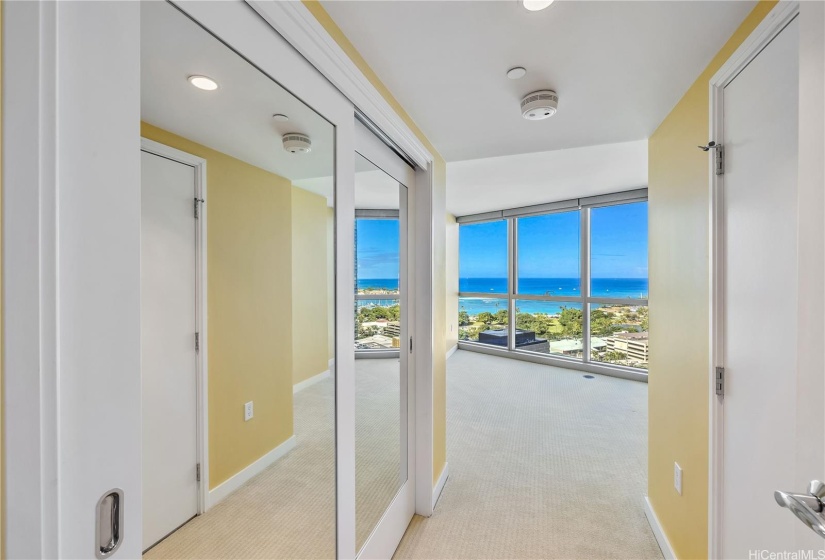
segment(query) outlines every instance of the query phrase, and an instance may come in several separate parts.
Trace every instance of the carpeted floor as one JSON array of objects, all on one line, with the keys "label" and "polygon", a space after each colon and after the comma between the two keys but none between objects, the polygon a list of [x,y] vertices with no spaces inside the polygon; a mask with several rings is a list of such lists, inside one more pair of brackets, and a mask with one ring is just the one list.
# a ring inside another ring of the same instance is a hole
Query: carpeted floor
[{"label": "carpeted floor", "polygon": [[[448,362],[448,457],[451,473],[434,515],[428,519],[415,516],[394,558],[436,559],[617,558],[662,558],[641,507],[646,490],[647,384],[599,376],[589,380],[577,372],[459,350]],[[295,395],[296,448],[203,516],[194,519],[145,554],[146,559],[182,558],[191,559],[246,558],[291,559],[334,558],[333,384],[329,380],[307,388]],[[358,360],[356,418],[356,522],[358,543],[362,542],[393,496],[399,484],[398,373],[397,360]]]},{"label": "carpeted floor", "polygon": [[663,558],[642,510],[647,480],[647,384],[602,376],[587,379],[579,372],[458,350],[448,361],[447,393],[449,478],[431,519],[415,516],[396,553],[395,559],[460,559],[595,558],[626,559]]}]

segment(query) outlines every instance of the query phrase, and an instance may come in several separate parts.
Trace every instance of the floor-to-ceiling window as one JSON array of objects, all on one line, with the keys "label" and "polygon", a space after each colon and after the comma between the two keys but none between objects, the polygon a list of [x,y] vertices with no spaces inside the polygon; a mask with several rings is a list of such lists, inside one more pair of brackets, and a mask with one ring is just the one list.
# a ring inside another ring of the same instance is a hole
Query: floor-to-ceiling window
[{"label": "floor-to-ceiling window", "polygon": [[645,189],[630,192],[579,199],[459,218],[459,338],[465,348],[486,348],[570,362],[622,369],[643,370],[647,368],[648,354],[647,202]]}]

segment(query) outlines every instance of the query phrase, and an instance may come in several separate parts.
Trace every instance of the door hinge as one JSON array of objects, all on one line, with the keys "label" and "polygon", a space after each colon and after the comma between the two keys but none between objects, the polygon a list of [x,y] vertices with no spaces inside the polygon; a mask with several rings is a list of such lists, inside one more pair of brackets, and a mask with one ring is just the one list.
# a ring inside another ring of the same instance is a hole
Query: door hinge
[{"label": "door hinge", "polygon": [[714,141],[710,141],[707,145],[697,147],[701,150],[707,152],[712,150],[713,152],[715,175],[723,175],[725,172],[725,158],[724,147]]},{"label": "door hinge", "polygon": [[716,395],[723,397],[725,392],[725,367],[715,367],[715,391]]},{"label": "door hinge", "polygon": [[723,175],[725,172],[725,148],[721,145],[716,145],[714,152],[714,159],[715,175]]},{"label": "door hinge", "polygon": [[198,352],[199,352],[200,345],[199,342],[199,332],[196,332],[195,335],[195,351]]},{"label": "door hinge", "polygon": [[195,219],[199,219],[199,213],[200,203],[204,203],[205,201],[206,200],[202,199],[195,197],[194,200],[194,217]]},{"label": "door hinge", "polygon": [[409,352],[412,353],[413,349],[413,339],[414,338],[410,337],[409,342]]},{"label": "door hinge", "polygon": [[201,465],[202,464],[198,463],[196,465],[196,481],[199,482],[201,481]]}]

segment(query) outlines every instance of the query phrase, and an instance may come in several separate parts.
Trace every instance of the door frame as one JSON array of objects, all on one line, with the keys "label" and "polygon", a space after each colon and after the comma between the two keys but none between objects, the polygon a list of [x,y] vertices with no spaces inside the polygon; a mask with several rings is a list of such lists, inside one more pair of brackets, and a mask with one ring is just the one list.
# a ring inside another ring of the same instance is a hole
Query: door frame
[{"label": "door frame", "polygon": [[[725,363],[723,334],[724,306],[725,213],[723,192],[725,176],[715,174],[714,149],[709,151],[709,199],[710,203],[709,266],[709,286],[710,300],[708,384],[709,413],[708,486],[708,558],[721,558],[721,529],[724,464],[724,397],[716,396],[715,373],[716,367],[724,367]],[[709,139],[721,143],[724,137],[723,102],[724,89],[800,12],[799,0],[781,0],[709,81]]]},{"label": "door frame", "polygon": [[196,356],[196,427],[197,459],[200,469],[198,484],[198,515],[205,513],[211,506],[209,499],[208,390],[208,351],[207,274],[207,207],[206,203],[207,189],[207,160],[155,141],[141,137],[141,151],[152,154],[192,167],[195,174],[195,200],[199,198],[195,237],[195,287],[196,315],[195,322],[198,339]]}]

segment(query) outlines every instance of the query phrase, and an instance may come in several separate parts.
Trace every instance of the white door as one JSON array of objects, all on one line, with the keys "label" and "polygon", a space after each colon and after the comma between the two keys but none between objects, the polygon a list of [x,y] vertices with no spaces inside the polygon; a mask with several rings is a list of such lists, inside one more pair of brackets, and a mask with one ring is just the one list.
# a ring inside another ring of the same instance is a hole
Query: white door
[{"label": "white door", "polygon": [[141,155],[142,164],[141,265],[141,355],[143,434],[143,550],[152,546],[198,513],[197,448],[197,355],[195,349],[196,313],[196,225],[193,202],[197,193],[195,169],[191,166],[143,151]]},{"label": "white door", "polygon": [[723,145],[725,149],[726,167],[723,181],[724,219],[722,351],[727,382],[723,403],[723,468],[720,532],[721,558],[749,558],[749,551],[778,551],[793,550],[797,519],[774,502],[774,490],[792,490],[804,483],[795,479],[796,442],[797,342],[798,290],[797,217],[799,26],[797,17],[723,90]]}]

